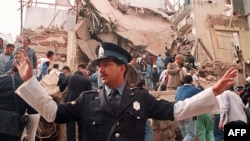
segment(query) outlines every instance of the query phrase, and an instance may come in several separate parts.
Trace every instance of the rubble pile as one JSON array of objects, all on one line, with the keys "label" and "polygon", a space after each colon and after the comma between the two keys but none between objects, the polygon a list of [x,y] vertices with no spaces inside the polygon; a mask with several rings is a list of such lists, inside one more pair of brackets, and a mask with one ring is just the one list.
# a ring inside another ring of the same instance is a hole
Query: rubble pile
[{"label": "rubble pile", "polygon": [[33,30],[28,28],[29,29],[23,29],[23,31],[21,35],[16,37],[15,45],[16,47],[21,46],[22,46],[22,38],[25,37],[29,37],[31,41],[31,42],[30,46],[36,51],[37,57],[37,58],[44,57],[47,51],[51,50],[52,51],[55,53],[53,62],[54,61],[60,65],[62,66],[65,65],[67,53],[67,46],[68,34],[63,28],[53,27],[48,28],[41,26]]},{"label": "rubble pile", "polygon": [[[158,56],[160,53],[164,58],[166,52],[170,53],[172,56],[177,53],[180,53],[184,55],[188,52],[192,52],[193,48],[197,46],[197,40],[184,40],[177,38],[177,32],[173,27],[169,20],[168,15],[165,13],[148,9],[133,7],[128,4],[122,4],[115,0],[111,1],[103,0],[90,0],[80,4],[79,6],[78,17],[74,33],[72,35],[61,27],[46,27],[40,26],[34,30],[28,29],[24,29],[21,36],[16,38],[16,46],[21,46],[23,37],[28,36],[31,40],[31,47],[34,48],[37,53],[38,58],[44,56],[47,51],[51,50],[56,54],[53,61],[61,66],[65,65],[67,61],[71,65],[75,65],[80,62],[85,62],[86,63],[90,60],[95,59],[95,48],[99,42],[106,41],[112,42],[120,45],[133,55],[142,56],[142,54],[148,53]],[[211,55],[205,52],[202,61],[197,66],[197,73],[200,77],[201,85],[206,88],[214,84],[232,64],[223,63],[217,60],[213,60],[207,56]],[[182,139],[177,123],[174,121],[163,121],[153,120],[154,138],[157,141],[178,141]],[[242,27],[245,25],[238,25],[237,20],[229,18],[223,21],[220,16],[208,15],[207,22],[209,27],[213,27],[214,24],[225,25],[231,22],[233,26],[238,26]],[[174,101],[174,95],[175,91],[169,92],[152,92],[155,97],[162,98],[170,101]],[[67,49],[76,52],[72,56],[77,56],[76,63],[67,60]],[[205,46],[200,42],[201,45],[205,51]],[[71,49],[74,45],[77,49]],[[62,131],[60,135],[65,135]],[[68,66],[72,68],[76,67]]]}]

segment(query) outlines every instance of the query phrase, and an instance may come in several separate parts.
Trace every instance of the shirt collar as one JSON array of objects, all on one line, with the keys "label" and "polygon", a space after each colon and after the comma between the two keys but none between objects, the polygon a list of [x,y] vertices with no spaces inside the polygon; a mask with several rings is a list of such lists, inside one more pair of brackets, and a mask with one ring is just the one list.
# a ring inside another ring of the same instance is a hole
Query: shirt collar
[{"label": "shirt collar", "polygon": [[[122,96],[122,94],[124,90],[125,86],[125,83],[121,84],[119,87],[115,88],[118,90],[120,96]],[[105,85],[104,87],[106,95],[109,96],[110,93],[112,89]]]}]

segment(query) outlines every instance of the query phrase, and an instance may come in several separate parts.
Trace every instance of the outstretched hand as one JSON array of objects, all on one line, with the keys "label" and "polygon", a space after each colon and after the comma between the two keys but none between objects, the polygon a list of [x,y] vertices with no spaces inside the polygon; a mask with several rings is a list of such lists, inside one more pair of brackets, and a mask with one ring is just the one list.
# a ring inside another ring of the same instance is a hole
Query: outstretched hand
[{"label": "outstretched hand", "polygon": [[214,85],[212,89],[213,89],[215,95],[221,94],[223,92],[231,86],[235,84],[234,78],[235,78],[237,74],[237,70],[233,67],[230,68],[230,69],[226,71],[226,72],[222,77],[222,78],[217,81]]},{"label": "outstretched hand", "polygon": [[32,71],[32,65],[26,54],[26,51],[22,50],[18,51],[15,57],[14,65],[15,65],[18,70],[20,76],[23,81],[27,81],[28,80],[33,76]]}]

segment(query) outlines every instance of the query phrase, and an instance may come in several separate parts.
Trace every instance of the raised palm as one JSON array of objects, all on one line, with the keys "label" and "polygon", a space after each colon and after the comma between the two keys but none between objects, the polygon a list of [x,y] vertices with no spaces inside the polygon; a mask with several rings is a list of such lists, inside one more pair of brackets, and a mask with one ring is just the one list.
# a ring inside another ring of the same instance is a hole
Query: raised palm
[{"label": "raised palm", "polygon": [[19,51],[18,51],[15,57],[14,65],[16,66],[19,72],[19,74],[23,81],[27,81],[28,80],[33,76],[32,73],[32,65],[28,58],[26,54],[26,51],[22,50],[21,50]]},{"label": "raised palm", "polygon": [[230,69],[226,71],[226,72],[222,77],[222,78],[217,81],[218,82],[214,84],[213,89],[215,93],[216,91],[216,95],[221,93],[231,86],[235,84],[234,78],[235,78],[237,74],[237,70],[233,67],[230,68]]}]

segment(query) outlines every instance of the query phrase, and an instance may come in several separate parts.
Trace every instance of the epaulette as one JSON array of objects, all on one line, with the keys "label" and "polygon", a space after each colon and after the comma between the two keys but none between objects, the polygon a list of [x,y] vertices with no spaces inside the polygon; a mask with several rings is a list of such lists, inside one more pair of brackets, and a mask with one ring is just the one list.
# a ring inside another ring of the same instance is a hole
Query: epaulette
[{"label": "epaulette", "polygon": [[93,89],[95,90],[90,90],[82,92],[85,94],[90,94],[97,93],[101,90],[97,90]]},{"label": "epaulette", "polygon": [[[96,90],[89,90],[87,91],[82,92],[80,96],[88,94],[95,94],[99,92]],[[77,103],[76,100],[74,100],[70,102],[66,102],[72,105],[75,105]]]},{"label": "epaulette", "polygon": [[144,90],[144,88],[140,87],[135,87],[130,89],[132,90],[130,91],[139,90]]},{"label": "epaulette", "polygon": [[66,102],[72,105],[76,105],[74,104],[78,103],[74,100],[70,102]]}]

